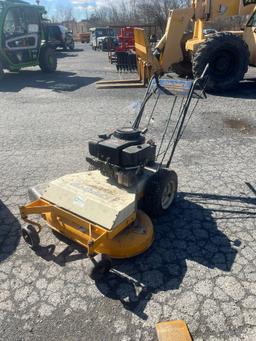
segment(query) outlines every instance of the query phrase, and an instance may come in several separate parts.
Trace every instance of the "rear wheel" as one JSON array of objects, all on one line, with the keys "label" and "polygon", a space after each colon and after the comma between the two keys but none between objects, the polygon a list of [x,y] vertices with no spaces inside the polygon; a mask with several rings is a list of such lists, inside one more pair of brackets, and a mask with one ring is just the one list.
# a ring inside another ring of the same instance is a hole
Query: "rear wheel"
[{"label": "rear wheel", "polygon": [[243,78],[248,69],[249,59],[249,52],[247,44],[238,36],[234,35],[235,34],[224,32],[226,33],[219,33],[210,37],[203,43],[198,48],[193,57],[192,67],[194,77],[200,77],[206,65],[209,63],[208,80],[206,88],[211,91],[222,91],[231,89],[237,86],[238,84]]},{"label": "rear wheel", "polygon": [[55,71],[56,71],[57,65],[57,59],[55,51],[51,48],[47,47],[41,49],[39,60],[39,65],[42,71],[46,73],[51,73]]},{"label": "rear wheel", "polygon": [[145,186],[143,201],[142,206],[143,204],[143,209],[149,216],[153,217],[157,217],[165,213],[171,205],[176,197],[178,185],[178,181],[177,174],[173,171],[163,168],[158,171],[153,175],[149,178]]}]

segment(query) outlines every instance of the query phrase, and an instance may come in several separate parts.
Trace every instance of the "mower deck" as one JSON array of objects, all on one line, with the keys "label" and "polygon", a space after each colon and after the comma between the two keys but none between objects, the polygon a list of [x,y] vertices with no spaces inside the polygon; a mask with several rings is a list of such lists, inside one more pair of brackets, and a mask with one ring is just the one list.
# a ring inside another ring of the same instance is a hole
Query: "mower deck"
[{"label": "mower deck", "polygon": [[136,210],[136,187],[127,190],[111,182],[111,180],[103,175],[98,170],[81,173],[70,174],[57,179],[47,184],[38,186],[30,190],[30,194],[35,200],[24,206],[20,207],[21,216],[27,222],[37,226],[41,229],[41,225],[34,221],[28,219],[28,215],[39,214],[46,221],[49,227],[88,249],[88,255],[92,255],[95,253],[101,253],[106,254],[113,258],[126,258],[135,256],[145,251],[151,244],[153,240],[153,227],[151,221],[147,215],[140,211]]},{"label": "mower deck", "polygon": [[49,183],[45,189],[41,194],[42,198],[66,210],[78,215],[82,218],[92,222],[97,222],[98,225],[108,230],[112,230],[114,229],[133,214],[135,210],[135,188],[128,191],[120,186],[118,186],[108,178],[104,176],[98,170],[66,175],[55,180]]}]

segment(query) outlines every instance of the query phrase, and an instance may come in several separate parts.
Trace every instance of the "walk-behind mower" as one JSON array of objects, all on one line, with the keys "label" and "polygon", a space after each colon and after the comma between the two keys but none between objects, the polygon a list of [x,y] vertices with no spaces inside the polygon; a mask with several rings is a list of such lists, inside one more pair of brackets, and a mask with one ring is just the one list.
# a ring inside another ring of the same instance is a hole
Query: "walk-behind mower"
[{"label": "walk-behind mower", "polygon": [[[170,168],[175,149],[199,100],[204,97],[205,73],[194,81],[184,80],[162,79],[156,76],[152,77],[137,115],[132,125],[128,127],[117,129],[113,132],[99,135],[99,139],[89,142],[89,156],[87,160],[93,169],[82,173],[66,175],[48,183],[34,187],[29,190],[30,203],[20,207],[21,218],[30,225],[22,227],[22,236],[32,249],[36,249],[39,245],[39,234],[42,225],[37,221],[33,220],[28,216],[35,214],[40,215],[51,229],[60,234],[85,247],[89,258],[91,258],[90,276],[94,279],[101,277],[111,266],[111,258],[128,258],[138,255],[148,249],[153,241],[153,227],[150,217],[155,217],[164,213],[168,210],[176,196],[178,184],[177,174]],[[167,97],[164,101],[170,101],[164,119],[165,125],[158,147],[152,138],[147,137],[151,123],[159,113],[160,97]],[[140,127],[145,120],[144,128]],[[149,109],[148,104],[154,105]]]},{"label": "walk-behind mower", "polygon": [[0,1],[0,80],[4,75],[4,69],[7,69],[11,71],[19,71],[21,68],[35,66],[39,65],[43,72],[55,72],[57,65],[57,59],[54,50],[48,46],[44,36],[43,27],[43,21],[42,17],[45,12],[44,8],[40,6],[34,6],[20,0],[9,0],[5,1]]}]

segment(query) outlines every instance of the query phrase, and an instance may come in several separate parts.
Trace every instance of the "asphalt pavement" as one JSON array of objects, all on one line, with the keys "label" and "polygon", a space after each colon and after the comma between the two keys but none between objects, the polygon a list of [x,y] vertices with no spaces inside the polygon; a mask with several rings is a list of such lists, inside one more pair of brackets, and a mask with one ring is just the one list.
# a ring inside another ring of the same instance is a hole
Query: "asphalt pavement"
[{"label": "asphalt pavement", "polygon": [[[93,51],[86,45],[78,45],[75,51],[59,52],[58,71],[54,74],[45,75],[37,68],[23,70],[19,73],[8,73],[0,85],[0,312],[1,340],[63,340],[110,341],[156,340],[155,324],[160,321],[185,319],[195,341],[227,341],[256,340],[256,180],[255,176],[256,162],[256,70],[251,69],[237,90],[228,91],[224,94],[212,94],[200,102],[177,149],[172,165],[179,178],[179,189],[177,199],[166,215],[154,221],[155,239],[151,248],[145,253],[133,259],[115,262],[113,271],[103,281],[95,283],[87,276],[88,260],[84,254],[60,241],[46,227],[41,234],[41,249],[36,253],[30,250],[21,238],[20,230],[23,223],[20,219],[18,206],[28,202],[27,187],[52,180],[65,174],[87,170],[87,142],[98,134],[129,123],[132,117],[132,109],[143,97],[144,89],[133,89],[97,90],[95,84],[96,80],[122,78],[108,62],[106,53]],[[160,133],[164,129],[165,119],[159,114],[155,120],[156,131]],[[167,102],[162,101],[162,110],[168,112]]]}]

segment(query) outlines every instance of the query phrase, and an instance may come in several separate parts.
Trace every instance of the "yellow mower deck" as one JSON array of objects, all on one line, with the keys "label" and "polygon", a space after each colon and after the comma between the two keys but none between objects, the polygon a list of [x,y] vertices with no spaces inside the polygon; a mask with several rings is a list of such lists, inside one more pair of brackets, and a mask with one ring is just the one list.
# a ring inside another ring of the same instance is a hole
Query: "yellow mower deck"
[{"label": "yellow mower deck", "polygon": [[144,212],[136,210],[135,204],[137,192],[135,188],[128,191],[120,187],[115,185],[98,171],[87,172],[67,175],[62,177],[34,190],[37,194],[37,199],[26,205],[20,208],[21,217],[27,222],[38,227],[40,232],[41,226],[38,222],[31,220],[29,216],[35,214],[39,215],[45,220],[49,227],[83,246],[87,248],[89,256],[98,253],[106,254],[113,258],[127,258],[135,256],[143,252],[151,246],[153,239],[153,226],[151,220]]}]

